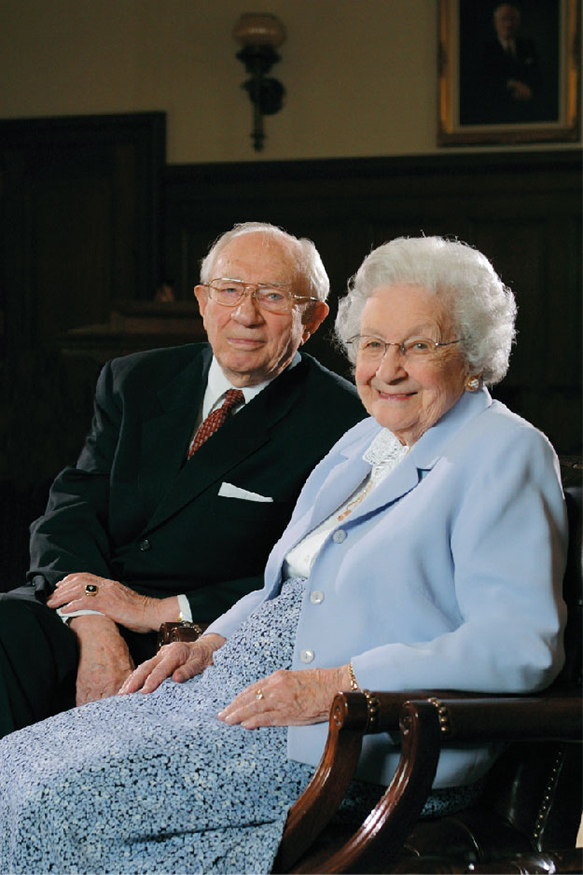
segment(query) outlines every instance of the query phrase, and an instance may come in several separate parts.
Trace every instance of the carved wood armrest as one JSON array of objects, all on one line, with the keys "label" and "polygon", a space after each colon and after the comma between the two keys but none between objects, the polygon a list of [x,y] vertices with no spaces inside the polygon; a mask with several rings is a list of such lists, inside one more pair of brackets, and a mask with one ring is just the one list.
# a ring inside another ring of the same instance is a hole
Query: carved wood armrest
[{"label": "carved wood armrest", "polygon": [[532,695],[519,695],[476,697],[472,695],[463,698],[453,697],[443,697],[437,691],[428,699],[436,707],[439,717],[442,741],[469,741],[473,742],[525,740],[551,740],[580,741],[583,733],[583,711],[581,693],[579,689],[559,691],[545,691]]},{"label": "carved wood armrest", "polygon": [[207,629],[209,624],[202,624],[185,621],[174,621],[162,623],[158,632],[157,645],[158,649],[164,645],[176,641],[185,641],[189,642],[196,641],[203,633]]},{"label": "carved wood armrest", "polygon": [[420,690],[395,693],[375,692],[371,694],[378,704],[378,716],[375,728],[369,728],[365,731],[391,731],[395,703],[408,701],[427,700],[437,709],[442,733],[452,739],[467,741],[490,741],[522,739],[550,739],[577,740],[581,738],[583,727],[583,712],[581,690],[577,687],[556,686],[533,694],[513,694],[483,693],[449,690]]},{"label": "carved wood armrest", "polygon": [[[454,691],[426,691],[395,693],[360,691],[337,694],[332,707],[328,736],[323,756],[309,785],[290,811],[273,872],[323,872],[377,871],[381,858],[387,862],[395,855],[415,824],[432,787],[442,743],[452,741],[489,741],[518,739],[581,739],[583,721],[580,692],[549,691],[533,696],[505,696]],[[401,737],[401,759],[391,783],[363,824],[343,847],[335,853],[310,851],[311,846],[337,810],[355,773],[365,733],[394,732],[398,729]]]},{"label": "carved wood armrest", "polygon": [[[369,691],[339,692],[333,702],[330,715],[328,735],[322,758],[307,788],[290,810],[273,872],[288,872],[330,821],[337,810],[355,773],[362,747],[362,739],[365,734],[400,730],[402,741],[407,748],[411,742],[418,745],[419,739],[409,731],[410,718],[406,717],[404,725],[401,720],[403,708],[409,697],[408,693],[382,694],[383,701],[381,706],[378,695]],[[428,769],[430,788],[439,752],[434,757],[432,745],[425,745],[430,754],[424,767]],[[434,719],[434,725],[429,734],[439,736],[437,713],[433,706],[428,706]],[[424,803],[426,794],[419,802],[419,811]],[[434,758],[435,764],[432,771],[431,762]],[[400,773],[396,782],[402,782]]]},{"label": "carved wood armrest", "polygon": [[[368,871],[377,871],[379,856],[391,856],[400,847],[416,821],[432,786],[440,751],[440,732],[437,708],[426,700],[408,701],[409,694],[383,694],[382,707],[377,694],[365,691],[338,693],[333,703],[327,742],[322,759],[309,785],[290,811],[273,871],[302,873]],[[354,775],[361,749],[363,736],[368,733],[393,731],[400,730],[402,753],[400,762],[390,785],[365,822],[342,848],[330,856],[329,852],[309,853],[307,857],[301,858],[336,812]],[[391,832],[389,840],[383,835],[382,845],[375,841],[371,842],[371,835],[381,831],[390,816]],[[368,861],[374,861],[376,867],[366,868]],[[361,868],[352,868],[357,859]]]}]

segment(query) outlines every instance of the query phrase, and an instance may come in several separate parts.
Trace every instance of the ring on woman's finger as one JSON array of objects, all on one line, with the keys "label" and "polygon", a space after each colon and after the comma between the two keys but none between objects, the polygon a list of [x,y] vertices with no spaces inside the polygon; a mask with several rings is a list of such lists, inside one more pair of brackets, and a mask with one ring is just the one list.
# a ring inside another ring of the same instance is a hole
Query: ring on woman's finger
[{"label": "ring on woman's finger", "polygon": [[258,689],[255,696],[256,700],[260,700],[265,698],[264,694],[261,689]]},{"label": "ring on woman's finger", "polygon": [[84,590],[86,595],[89,596],[96,596],[98,592],[98,586],[94,584],[86,584]]}]

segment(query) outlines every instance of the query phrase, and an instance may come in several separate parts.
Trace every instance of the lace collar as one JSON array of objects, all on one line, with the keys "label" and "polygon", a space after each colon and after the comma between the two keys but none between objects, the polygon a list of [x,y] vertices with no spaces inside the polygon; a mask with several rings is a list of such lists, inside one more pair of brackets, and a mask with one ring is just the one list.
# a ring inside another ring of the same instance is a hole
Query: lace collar
[{"label": "lace collar", "polygon": [[394,468],[408,452],[409,447],[402,445],[398,439],[392,432],[384,427],[375,437],[368,448],[363,455],[363,459],[370,464],[372,468],[371,475],[372,479],[382,478]]}]

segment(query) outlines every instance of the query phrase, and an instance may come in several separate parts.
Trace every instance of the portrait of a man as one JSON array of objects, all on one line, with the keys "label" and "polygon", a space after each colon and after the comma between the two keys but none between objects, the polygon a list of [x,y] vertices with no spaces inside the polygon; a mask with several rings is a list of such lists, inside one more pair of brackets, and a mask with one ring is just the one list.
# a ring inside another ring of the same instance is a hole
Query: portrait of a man
[{"label": "portrait of a man", "polygon": [[559,3],[547,0],[531,0],[526,4],[518,2],[495,2],[487,0],[460,0],[459,34],[460,84],[459,120],[461,125],[541,123],[557,122],[559,116]]}]

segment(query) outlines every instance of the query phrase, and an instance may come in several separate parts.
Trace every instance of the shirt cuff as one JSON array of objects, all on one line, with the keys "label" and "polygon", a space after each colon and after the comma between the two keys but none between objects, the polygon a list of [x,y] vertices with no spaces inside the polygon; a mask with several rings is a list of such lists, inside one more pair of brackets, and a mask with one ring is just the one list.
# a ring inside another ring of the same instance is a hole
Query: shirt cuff
[{"label": "shirt cuff", "polygon": [[104,616],[103,612],[87,609],[81,609],[73,612],[67,613],[63,613],[62,609],[58,608],[56,611],[58,615],[66,625],[70,619],[78,616],[94,614],[95,615],[100,615]]},{"label": "shirt cuff", "polygon": [[193,621],[191,609],[190,604],[185,594],[181,594],[177,596],[178,600],[178,604],[180,615],[182,621],[191,622]]}]

